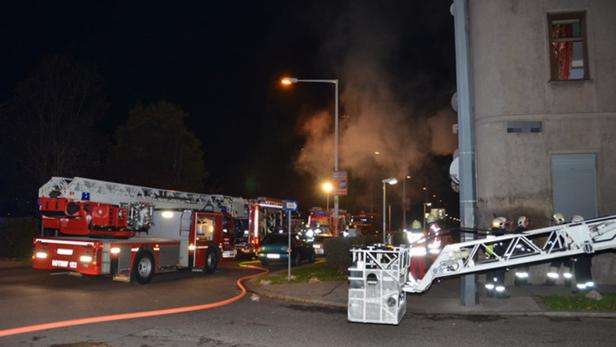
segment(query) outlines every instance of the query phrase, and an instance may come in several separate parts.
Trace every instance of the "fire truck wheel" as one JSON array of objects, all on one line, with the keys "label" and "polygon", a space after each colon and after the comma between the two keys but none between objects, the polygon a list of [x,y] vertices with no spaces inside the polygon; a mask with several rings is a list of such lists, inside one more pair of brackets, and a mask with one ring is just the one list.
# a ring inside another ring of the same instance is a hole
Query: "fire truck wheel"
[{"label": "fire truck wheel", "polygon": [[315,261],[315,254],[313,253],[312,252],[308,259],[309,264],[310,263],[314,263]]},{"label": "fire truck wheel", "polygon": [[204,271],[210,274],[211,274],[215,272],[218,264],[218,255],[216,251],[212,250],[206,254],[205,264]]},{"label": "fire truck wheel", "polygon": [[140,284],[146,284],[150,282],[154,276],[155,268],[154,258],[153,258],[152,254],[146,251],[140,251],[135,257],[133,265],[132,274],[133,279],[137,281]]},{"label": "fire truck wheel", "polygon": [[292,260],[293,262],[293,266],[299,266],[301,264],[301,260],[302,261],[300,252],[298,251],[295,256],[294,256]]}]

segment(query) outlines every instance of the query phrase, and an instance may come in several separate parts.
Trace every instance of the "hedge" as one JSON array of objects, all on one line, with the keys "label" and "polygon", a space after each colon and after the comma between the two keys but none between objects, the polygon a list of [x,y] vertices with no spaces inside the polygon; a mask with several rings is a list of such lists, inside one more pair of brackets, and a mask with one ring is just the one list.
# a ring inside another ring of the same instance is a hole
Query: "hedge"
[{"label": "hedge", "polygon": [[13,258],[22,258],[29,257],[32,252],[32,242],[39,230],[39,220],[35,218],[0,218],[0,257]]},{"label": "hedge", "polygon": [[327,264],[340,273],[346,273],[351,265],[352,260],[352,256],[350,252],[351,248],[360,247],[380,242],[380,238],[377,236],[359,236],[357,237],[339,237],[328,239],[324,241],[324,251]]}]

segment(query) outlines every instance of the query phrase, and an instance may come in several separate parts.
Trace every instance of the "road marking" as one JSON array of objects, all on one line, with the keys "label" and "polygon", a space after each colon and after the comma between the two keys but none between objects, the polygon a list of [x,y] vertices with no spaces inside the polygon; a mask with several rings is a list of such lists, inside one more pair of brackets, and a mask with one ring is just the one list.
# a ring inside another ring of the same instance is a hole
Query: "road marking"
[{"label": "road marking", "polygon": [[206,304],[180,307],[175,308],[136,312],[83,318],[54,322],[32,325],[0,330],[0,337],[2,337],[39,331],[60,328],[113,321],[141,318],[166,315],[205,310],[224,306],[235,302],[241,299],[246,295],[247,291],[242,282],[269,273],[269,270],[260,266],[252,265],[248,262],[244,263],[240,263],[240,266],[264,271],[259,273],[240,277],[235,283],[240,290],[240,294],[224,300]]}]

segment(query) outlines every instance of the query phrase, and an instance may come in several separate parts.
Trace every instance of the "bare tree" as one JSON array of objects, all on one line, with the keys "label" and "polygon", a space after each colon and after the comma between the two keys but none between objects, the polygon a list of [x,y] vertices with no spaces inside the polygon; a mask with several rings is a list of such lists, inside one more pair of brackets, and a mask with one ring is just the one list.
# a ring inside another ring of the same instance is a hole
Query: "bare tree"
[{"label": "bare tree", "polygon": [[93,68],[77,62],[71,55],[47,55],[15,89],[12,98],[2,112],[3,123],[9,131],[6,140],[9,145],[5,150],[11,151],[11,156],[19,168],[36,184],[41,184],[54,175],[67,176],[78,175],[98,165],[101,149],[96,143],[94,125],[104,114],[105,102],[102,92],[102,83],[99,76]]},{"label": "bare tree", "polygon": [[186,128],[184,120],[187,115],[177,106],[165,101],[160,101],[155,103],[144,105],[139,103],[132,109],[125,125],[118,128],[115,135],[115,143],[107,157],[106,166],[112,178],[123,182],[156,187],[192,191],[202,191],[206,174],[201,142],[193,133]]}]

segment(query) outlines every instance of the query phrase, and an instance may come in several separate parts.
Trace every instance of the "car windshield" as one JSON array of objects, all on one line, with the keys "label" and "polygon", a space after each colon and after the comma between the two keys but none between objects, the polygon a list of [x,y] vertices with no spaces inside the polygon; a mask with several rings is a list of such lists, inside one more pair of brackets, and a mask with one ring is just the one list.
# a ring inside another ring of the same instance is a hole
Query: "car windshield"
[{"label": "car windshield", "polygon": [[315,238],[315,242],[323,242],[323,241],[331,238],[331,236],[318,236]]},{"label": "car windshield", "polygon": [[270,234],[264,238],[263,243],[265,245],[270,244],[274,244],[287,243],[288,241],[288,234]]}]

